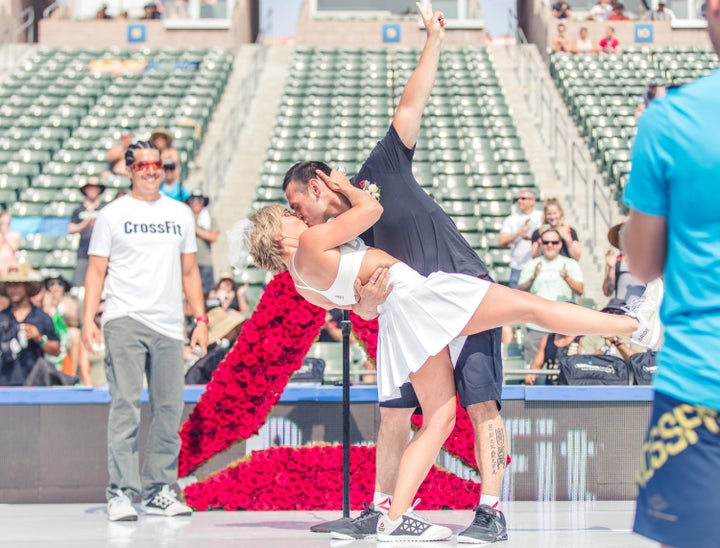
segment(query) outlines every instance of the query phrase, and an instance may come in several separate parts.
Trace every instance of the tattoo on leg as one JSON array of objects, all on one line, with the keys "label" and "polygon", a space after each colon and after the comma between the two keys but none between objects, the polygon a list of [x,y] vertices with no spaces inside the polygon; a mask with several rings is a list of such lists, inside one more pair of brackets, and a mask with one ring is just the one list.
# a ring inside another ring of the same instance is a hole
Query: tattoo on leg
[{"label": "tattoo on leg", "polygon": [[505,439],[504,432],[502,428],[496,428],[495,433],[498,448],[496,466],[497,464],[498,473],[502,473],[506,465],[506,452]]},{"label": "tattoo on leg", "polygon": [[487,438],[489,443],[490,455],[491,471],[492,475],[497,475],[498,471],[496,466],[498,449],[496,446],[495,436],[493,431],[493,427],[490,423],[488,426],[488,434]]}]

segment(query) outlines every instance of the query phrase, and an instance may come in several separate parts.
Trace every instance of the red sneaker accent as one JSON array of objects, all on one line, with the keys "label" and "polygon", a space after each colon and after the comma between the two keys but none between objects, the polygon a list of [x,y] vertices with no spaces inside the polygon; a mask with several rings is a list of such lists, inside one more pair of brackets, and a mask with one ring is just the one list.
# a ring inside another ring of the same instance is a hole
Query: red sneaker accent
[{"label": "red sneaker accent", "polygon": [[392,502],[390,497],[388,497],[379,503],[378,503],[377,507],[383,509],[381,510],[389,511]]}]

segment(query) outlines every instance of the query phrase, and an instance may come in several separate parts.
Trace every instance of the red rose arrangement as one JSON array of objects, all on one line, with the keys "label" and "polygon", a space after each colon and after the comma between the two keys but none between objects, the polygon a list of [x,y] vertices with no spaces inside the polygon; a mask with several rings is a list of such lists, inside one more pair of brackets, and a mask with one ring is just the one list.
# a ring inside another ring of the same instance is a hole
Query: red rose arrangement
[{"label": "red rose arrangement", "polygon": [[[198,510],[222,509],[230,511],[239,510],[338,510],[342,508],[342,445],[315,445],[299,447],[277,447],[255,452],[226,469],[198,483],[190,485],[185,489],[186,502]],[[418,509],[433,510],[448,508],[471,509],[476,505],[480,494],[480,484],[467,480],[434,466],[419,489],[417,496],[422,500]],[[375,464],[375,448],[371,446],[352,446],[351,451],[351,472],[350,501],[352,509],[361,509],[364,503],[371,500],[374,486]]]}]

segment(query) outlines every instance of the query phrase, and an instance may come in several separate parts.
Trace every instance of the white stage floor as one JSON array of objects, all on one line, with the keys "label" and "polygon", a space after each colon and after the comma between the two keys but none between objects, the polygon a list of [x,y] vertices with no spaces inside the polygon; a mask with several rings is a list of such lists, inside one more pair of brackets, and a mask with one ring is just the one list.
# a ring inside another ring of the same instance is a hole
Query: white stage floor
[{"label": "white stage floor", "polygon": [[[309,527],[316,523],[341,517],[341,512],[199,512],[188,518],[140,517],[137,522],[111,523],[106,520],[105,506],[96,504],[65,504],[39,505],[0,505],[0,546],[27,548],[34,547],[123,547],[134,548],[167,546],[190,547],[300,547],[349,546],[358,547],[377,546],[375,541],[332,541],[329,534],[310,533]],[[509,541],[497,545],[504,548],[551,548],[559,547],[648,548],[658,545],[630,532],[635,502],[603,502],[581,503],[560,502],[548,503],[522,502],[505,503],[504,508],[509,526]],[[471,511],[435,511],[423,513],[436,523],[448,526],[457,534],[470,523],[473,515]],[[451,541],[439,544],[443,546],[456,546],[454,536]],[[379,543],[380,546],[397,547],[400,543]],[[415,546],[434,544],[401,543]]]}]

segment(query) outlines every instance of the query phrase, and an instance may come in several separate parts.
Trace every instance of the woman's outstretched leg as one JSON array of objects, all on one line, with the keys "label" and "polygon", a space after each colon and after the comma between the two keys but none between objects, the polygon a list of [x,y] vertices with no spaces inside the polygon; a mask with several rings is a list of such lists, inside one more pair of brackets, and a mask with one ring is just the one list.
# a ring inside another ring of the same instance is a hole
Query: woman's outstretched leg
[{"label": "woman's outstretched leg", "polygon": [[[514,323],[534,323],[553,332],[569,335],[617,335],[630,336],[638,330],[639,323],[637,319],[624,315],[609,314],[596,311],[570,303],[552,301],[524,292],[512,289],[493,283],[475,313],[463,331],[462,335],[468,335],[503,325]],[[662,286],[653,298],[661,299]]]},{"label": "woman's outstretched leg", "polygon": [[455,423],[456,403],[456,390],[452,365],[447,347],[437,355],[429,358],[418,371],[409,376],[423,412],[423,426],[408,445],[401,459],[398,478],[396,483],[391,506],[388,514],[393,521],[410,508],[418,489],[434,462],[443,444],[452,431]]}]

